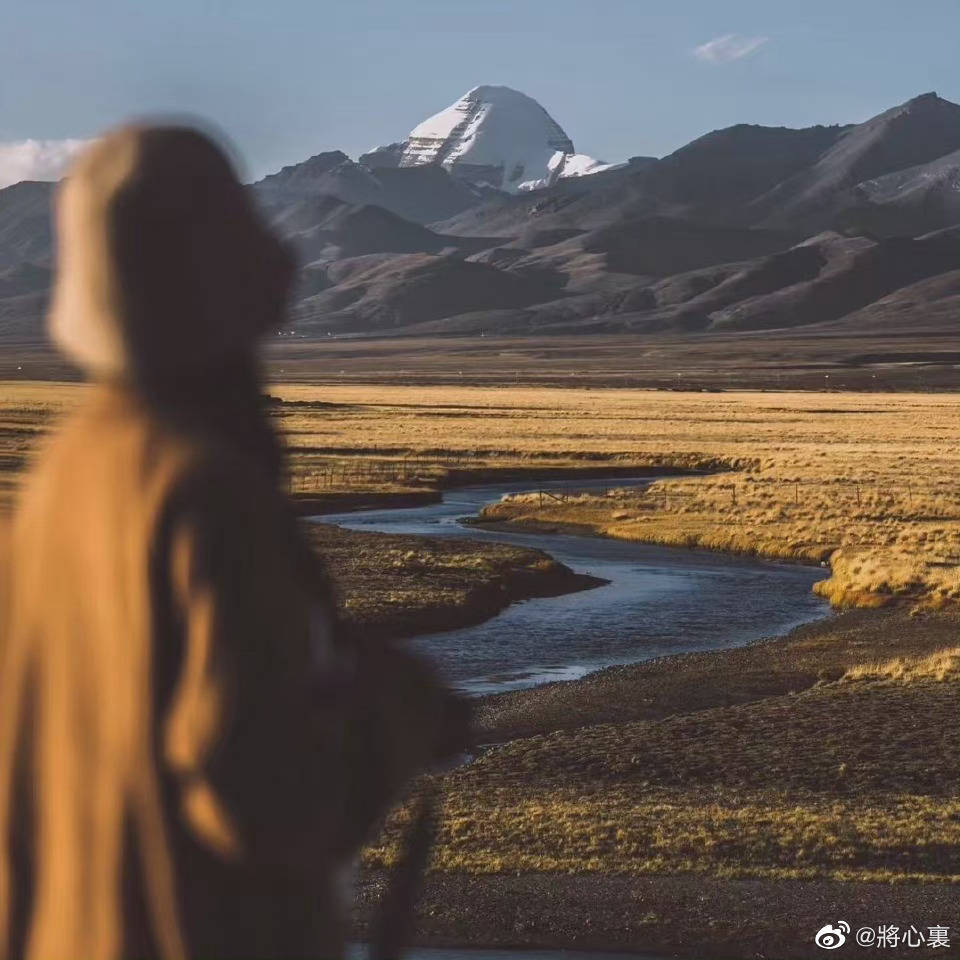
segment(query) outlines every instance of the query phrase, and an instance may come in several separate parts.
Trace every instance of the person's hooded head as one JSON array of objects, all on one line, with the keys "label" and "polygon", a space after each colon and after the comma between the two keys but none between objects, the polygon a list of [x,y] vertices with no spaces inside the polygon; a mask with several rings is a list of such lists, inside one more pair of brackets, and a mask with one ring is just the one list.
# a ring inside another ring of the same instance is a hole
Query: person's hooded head
[{"label": "person's hooded head", "polygon": [[292,257],[259,219],[225,152],[208,135],[187,126],[142,125],[122,127],[93,142],[73,164],[57,198],[58,263],[49,322],[51,337],[63,353],[95,379],[124,381],[148,391],[164,392],[180,382],[190,382],[249,365],[259,336],[281,324],[293,271]]}]

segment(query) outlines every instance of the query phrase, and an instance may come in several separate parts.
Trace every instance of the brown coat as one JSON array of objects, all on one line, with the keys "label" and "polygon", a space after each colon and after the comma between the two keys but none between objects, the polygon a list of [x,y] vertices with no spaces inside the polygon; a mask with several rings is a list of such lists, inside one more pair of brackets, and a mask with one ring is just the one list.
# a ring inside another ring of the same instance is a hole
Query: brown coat
[{"label": "brown coat", "polygon": [[279,451],[262,415],[253,354],[256,336],[280,323],[293,262],[259,220],[222,149],[195,128],[149,126],[118,129],[92,144],[72,167],[57,203],[58,270],[49,329],[56,343],[95,379],[81,411],[58,434],[24,482],[6,553],[10,575],[0,583],[0,957],[57,960],[337,957],[341,943],[333,876],[408,777],[463,741],[464,718],[421,665],[397,651],[366,648],[336,625],[321,576],[277,487]]},{"label": "brown coat", "polygon": [[201,443],[164,425],[128,392],[97,386],[28,478],[12,529],[10,603],[0,679],[0,761],[19,756],[19,790],[1,790],[13,769],[0,769],[0,794],[17,798],[35,829],[35,848],[25,854],[33,872],[30,904],[13,902],[13,921],[26,922],[26,955],[34,960],[102,960],[122,956],[336,956],[339,949],[328,887],[343,817],[342,716],[315,694],[321,659],[334,653],[297,533],[266,471],[252,458],[206,435]]}]

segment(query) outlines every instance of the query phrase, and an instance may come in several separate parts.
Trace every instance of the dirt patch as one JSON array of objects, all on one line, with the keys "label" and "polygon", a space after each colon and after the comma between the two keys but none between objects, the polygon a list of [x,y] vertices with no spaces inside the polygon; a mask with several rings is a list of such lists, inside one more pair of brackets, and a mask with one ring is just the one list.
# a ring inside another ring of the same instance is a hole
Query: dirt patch
[{"label": "dirt patch", "polygon": [[[954,927],[958,888],[941,883],[911,886],[820,881],[773,883],[755,880],[716,880],[700,876],[546,875],[512,875],[480,876],[463,873],[429,875],[418,910],[418,941],[424,945],[595,950],[618,950],[703,960],[809,960],[818,953],[812,937],[824,925],[844,918],[855,932],[861,925],[898,924],[905,931],[912,923],[925,932],[937,924]],[[359,887],[358,928],[362,934],[383,892],[383,874],[366,876]],[[950,951],[917,949],[907,952],[888,951],[888,957],[950,957]],[[831,954],[847,959],[869,955],[868,951],[850,942]]]}]

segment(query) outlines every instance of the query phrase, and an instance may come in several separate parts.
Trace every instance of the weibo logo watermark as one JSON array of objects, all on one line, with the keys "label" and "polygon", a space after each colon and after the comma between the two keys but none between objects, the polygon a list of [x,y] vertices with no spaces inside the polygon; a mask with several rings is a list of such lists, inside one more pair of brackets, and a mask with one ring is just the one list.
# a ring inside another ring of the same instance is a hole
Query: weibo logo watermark
[{"label": "weibo logo watermark", "polygon": [[[864,926],[857,930],[854,939],[856,946],[878,948],[946,948],[950,946],[949,927],[942,925],[928,926],[925,932],[912,925],[906,928],[893,924],[881,924],[877,926]],[[815,945],[824,950],[833,950],[843,946],[851,932],[851,926],[845,921],[839,921],[835,924],[826,924],[818,930],[814,937]]]},{"label": "weibo logo watermark", "polygon": [[844,921],[840,921],[835,925],[827,924],[820,928],[814,938],[815,944],[822,949],[831,950],[835,949],[843,945],[846,941],[846,937],[850,932],[850,925]]}]

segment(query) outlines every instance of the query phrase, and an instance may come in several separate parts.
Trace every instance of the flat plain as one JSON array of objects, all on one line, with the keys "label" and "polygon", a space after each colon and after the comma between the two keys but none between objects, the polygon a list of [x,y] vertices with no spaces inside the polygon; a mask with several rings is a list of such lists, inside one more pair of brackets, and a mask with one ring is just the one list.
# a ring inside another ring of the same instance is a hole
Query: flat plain
[{"label": "flat plain", "polygon": [[[483,520],[823,564],[821,591],[837,608],[858,607],[766,643],[612,669],[575,681],[485,698],[478,704],[477,737],[486,747],[477,761],[441,776],[442,813],[420,916],[420,940],[437,943],[649,949],[690,957],[808,957],[813,932],[829,920],[949,923],[957,891],[957,708],[960,530],[957,429],[960,395],[940,393],[704,391],[275,382],[264,404],[289,445],[290,490],[306,503],[329,506],[433,495],[449,485],[504,477],[530,478],[531,489],[485,509]],[[465,542],[438,549],[418,538],[341,537],[321,532],[316,547],[331,556],[361,621],[393,634],[473,620],[498,610],[485,595],[531,596],[568,576],[535,551],[488,551]],[[0,387],[0,486],[8,503],[23,468],[52,425],[76,403],[85,387],[64,383],[7,383]],[[357,930],[383,888],[383,871],[394,863],[408,806],[400,805],[365,852]],[[607,491],[558,499],[538,489],[541,476],[609,475]],[[642,491],[618,488],[618,477],[648,474],[654,481]],[[547,574],[529,589],[509,591],[510,580]]]},{"label": "flat plain", "polygon": [[606,495],[557,500],[533,491],[487,510],[487,519],[586,526],[593,532],[646,542],[716,549],[832,565],[832,575],[820,590],[836,605],[882,605],[905,595],[932,607],[960,602],[960,446],[957,439],[960,397],[949,394],[819,392],[686,392],[618,389],[355,386],[278,385],[270,390],[279,400],[277,418],[291,448],[294,489],[311,493],[345,485],[445,486],[465,477],[520,469],[542,475],[565,470],[698,471],[710,476],[663,477],[642,491],[618,491],[614,482]]},{"label": "flat plain", "polygon": [[[904,596],[931,607],[960,602],[960,448],[957,441],[960,399],[956,394],[741,391],[722,392],[530,387],[319,385],[280,383],[270,386],[270,412],[290,448],[290,491],[307,498],[435,490],[468,479],[519,471],[534,477],[562,471],[697,471],[710,476],[663,477],[641,492],[617,491],[559,501],[534,491],[485,510],[485,519],[544,525],[573,524],[601,534],[646,542],[707,548],[831,565],[831,575],[819,590],[836,605],[882,605]],[[0,387],[0,494],[8,495],[27,456],[45,430],[80,397],[81,386],[64,383],[7,383]]]}]

